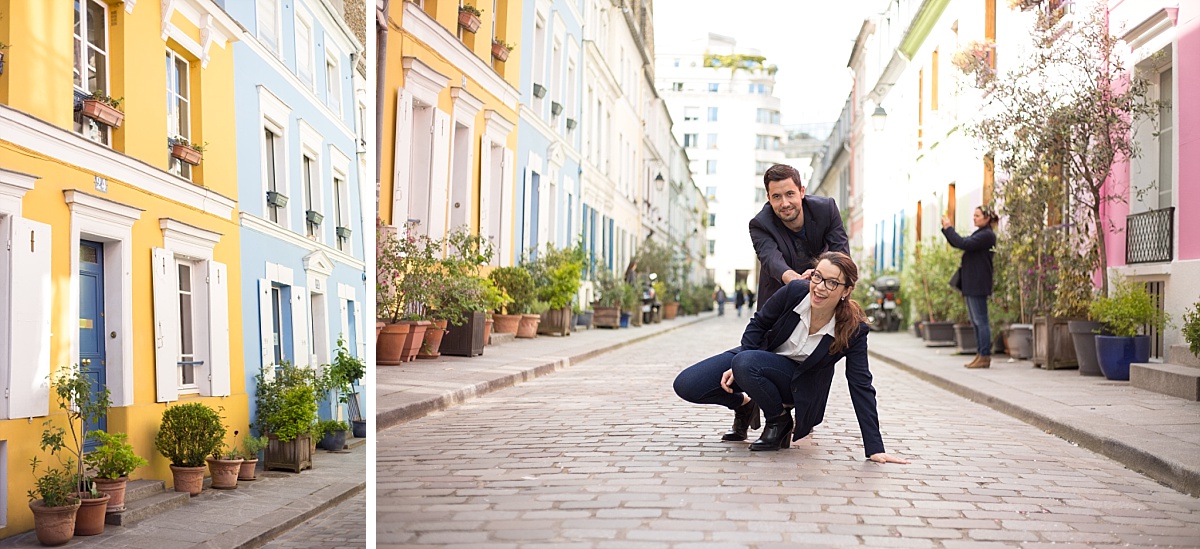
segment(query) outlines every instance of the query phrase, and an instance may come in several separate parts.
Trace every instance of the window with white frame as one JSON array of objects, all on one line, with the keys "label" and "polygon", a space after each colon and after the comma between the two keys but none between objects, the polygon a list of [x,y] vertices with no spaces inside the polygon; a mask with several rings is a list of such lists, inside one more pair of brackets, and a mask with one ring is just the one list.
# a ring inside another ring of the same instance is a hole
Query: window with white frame
[{"label": "window with white frame", "polygon": [[716,174],[717,168],[717,160],[708,160],[706,167],[706,174],[711,175]]},{"label": "window with white frame", "polygon": [[256,13],[257,35],[260,42],[276,55],[280,54],[280,11],[279,0],[256,0]]},{"label": "window with white frame", "polygon": [[[180,141],[186,144],[191,143],[190,118],[190,79],[189,64],[186,59],[171,50],[167,50],[165,57],[167,80],[168,137],[173,140]],[[168,154],[170,172],[185,178],[191,179],[191,165]]]},{"label": "window with white frame", "polygon": [[[106,4],[98,0],[75,0],[74,5],[74,87],[77,93],[89,96],[94,93],[108,93],[110,88],[108,60],[108,22]],[[75,110],[74,115],[74,130],[88,138],[106,145],[110,144],[110,127],[82,114],[82,110]]]},{"label": "window with white frame", "polygon": [[283,314],[287,304],[283,297],[283,288],[279,285],[272,284],[270,287],[270,312],[271,316],[270,325],[272,340],[271,350],[274,360],[272,364],[277,365],[282,364],[285,359],[284,344],[284,334],[283,330],[284,322],[284,318]]},{"label": "window with white frame", "polygon": [[203,365],[203,361],[198,359],[195,346],[196,334],[195,327],[204,322],[196,317],[203,312],[195,306],[195,294],[194,290],[196,265],[193,261],[182,259],[177,259],[176,264],[178,275],[179,329],[178,383],[180,392],[189,393],[198,392],[195,374],[197,366]]},{"label": "window with white frame", "polygon": [[320,234],[320,226],[323,215],[320,211],[320,175],[317,162],[307,154],[302,157],[302,177],[303,177],[306,235],[309,239],[319,240]]},{"label": "window with white frame", "polygon": [[349,226],[349,202],[347,184],[344,178],[339,177],[335,175],[333,189],[336,241],[336,248],[340,251],[348,251],[350,238],[351,234]]},{"label": "window with white frame", "polygon": [[326,57],[326,96],[327,104],[340,118],[342,101],[341,90],[341,80],[339,64],[336,57],[331,55]]},{"label": "window with white frame", "polygon": [[1158,209],[1170,208],[1173,203],[1173,169],[1175,142],[1173,118],[1174,99],[1173,88],[1174,82],[1173,67],[1169,67],[1159,72],[1158,83],[1160,107],[1159,116],[1158,149]]},{"label": "window with white frame", "polygon": [[699,107],[689,107],[684,108],[684,121],[699,121]]},{"label": "window with white frame", "polygon": [[311,23],[297,10],[295,35],[296,65],[297,77],[311,89],[314,83],[313,32]]},{"label": "window with white frame", "polygon": [[708,115],[707,120],[710,122],[714,122],[718,121],[718,107],[708,107]]},{"label": "window with white frame", "polygon": [[271,128],[265,128],[264,133],[264,152],[263,161],[265,173],[265,181],[267,189],[267,219],[278,224],[286,215],[284,210],[287,199],[286,195],[283,191],[286,187],[282,178],[282,167],[280,163],[282,148],[282,141],[279,135]]},{"label": "window with white frame", "polygon": [[698,143],[698,133],[685,133],[683,142],[684,140],[683,146],[686,148],[692,148],[697,147]]},{"label": "window with white frame", "polygon": [[707,149],[718,149],[718,133],[708,133],[707,136]]}]

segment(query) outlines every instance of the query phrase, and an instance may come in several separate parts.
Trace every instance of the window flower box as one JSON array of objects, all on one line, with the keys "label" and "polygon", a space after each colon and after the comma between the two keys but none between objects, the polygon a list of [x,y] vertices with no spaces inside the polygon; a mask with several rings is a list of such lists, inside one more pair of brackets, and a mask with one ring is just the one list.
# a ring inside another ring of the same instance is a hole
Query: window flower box
[{"label": "window flower box", "polygon": [[199,165],[202,160],[202,156],[204,148],[203,145],[198,145],[193,143],[189,143],[186,139],[180,138],[168,140],[171,148],[170,153],[172,157],[193,166]]},{"label": "window flower box", "polygon": [[340,226],[335,229],[337,237],[346,239],[350,239],[352,234],[352,228]]},{"label": "window flower box", "polygon": [[459,18],[458,23],[460,28],[467,32],[474,33],[477,31],[481,24],[480,16],[482,12],[470,5],[464,5],[459,8]]},{"label": "window flower box", "polygon": [[287,206],[288,200],[287,196],[275,191],[267,191],[267,202],[269,206],[282,208]]},{"label": "window flower box", "polygon": [[535,83],[533,86],[533,95],[538,98],[544,97],[546,93],[546,89],[543,85]]},{"label": "window flower box", "polygon": [[508,44],[502,41],[497,40],[492,43],[492,54],[495,59],[500,62],[506,62],[514,46],[515,45]]},{"label": "window flower box", "polygon": [[551,109],[552,115],[557,116],[561,114],[563,110],[563,105],[560,103],[555,101],[551,103]]},{"label": "window flower box", "polygon": [[323,215],[319,212],[311,210],[306,210],[306,217],[307,221],[312,223],[315,225],[320,225],[323,220]]},{"label": "window flower box", "polygon": [[100,91],[96,91],[90,96],[84,99],[82,103],[81,112],[84,116],[95,120],[100,123],[115,129],[120,127],[123,121],[124,113],[118,108],[122,99],[114,99],[104,94]]},{"label": "window flower box", "polygon": [[573,118],[567,118],[565,122],[566,122],[566,126],[568,130],[573,130],[577,125],[577,121]]}]

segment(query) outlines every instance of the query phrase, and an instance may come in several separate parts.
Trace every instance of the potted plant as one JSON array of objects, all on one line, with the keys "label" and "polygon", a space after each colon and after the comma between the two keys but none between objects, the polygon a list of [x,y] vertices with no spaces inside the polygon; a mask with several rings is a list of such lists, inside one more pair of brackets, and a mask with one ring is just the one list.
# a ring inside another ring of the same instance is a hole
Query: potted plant
[{"label": "potted plant", "polygon": [[482,15],[482,11],[469,4],[465,4],[459,7],[459,18],[458,22],[460,27],[466,32],[475,33],[478,29],[481,23],[480,16]]},{"label": "potted plant", "polygon": [[256,375],[257,430],[269,438],[264,459],[264,469],[286,469],[297,473],[312,467],[312,430],[317,418],[317,382],[314,371],[285,362],[281,364],[270,378],[264,378],[262,372]]},{"label": "potted plant", "polygon": [[60,408],[66,414],[68,430],[47,423],[42,436],[42,449],[50,448],[54,452],[58,449],[66,449],[71,455],[69,461],[77,465],[74,477],[77,483],[76,490],[81,503],[75,522],[75,535],[95,535],[103,532],[105,514],[110,496],[96,490],[84,474],[84,446],[89,434],[105,415],[110,406],[109,391],[104,387],[93,388],[90,378],[81,371],[77,365],[59,369],[51,379],[51,387]]},{"label": "potted plant", "polygon": [[337,420],[325,420],[319,422],[318,426],[321,436],[318,446],[329,451],[340,451],[344,449],[348,432],[350,427],[345,421]]},{"label": "potted plant", "polygon": [[268,438],[264,436],[257,436],[247,435],[243,440],[239,455],[243,460],[239,468],[238,481],[250,481],[257,480],[256,475],[256,468],[258,461],[258,453],[268,446]]},{"label": "potted plant", "polygon": [[493,330],[497,333],[517,333],[521,315],[530,310],[535,296],[532,277],[526,269],[514,266],[498,268],[489,273],[489,278],[506,297],[507,304],[500,309],[494,311],[493,318],[495,322]]},{"label": "potted plant", "polygon": [[[54,466],[47,464],[44,472],[38,475],[40,461],[36,456],[31,459],[34,482],[34,488],[28,491],[29,506],[33,515],[36,535],[39,542],[48,546],[63,545],[74,537],[77,510],[80,506],[73,463],[69,458],[66,463],[60,462]],[[52,448],[51,454],[57,456],[57,450]]]},{"label": "potted plant", "polygon": [[120,127],[123,121],[124,113],[120,108],[123,98],[113,98],[109,96],[102,90],[96,90],[83,100],[80,112],[85,116],[115,129]]},{"label": "potted plant", "polygon": [[1129,380],[1129,365],[1134,362],[1148,362],[1150,353],[1149,335],[1138,335],[1139,328],[1145,325],[1161,331],[1169,322],[1169,315],[1157,308],[1152,297],[1146,290],[1144,284],[1119,277],[1113,283],[1108,296],[1099,296],[1092,302],[1091,313],[1111,335],[1097,335],[1095,341],[1099,365],[1106,378],[1113,380]]},{"label": "potted plant", "polygon": [[581,240],[576,246],[567,248],[557,248],[551,243],[547,243],[543,252],[534,259],[523,263],[530,272],[536,290],[535,294],[538,300],[545,302],[548,306],[547,310],[541,314],[538,333],[549,335],[569,335],[572,322],[570,304],[580,289],[583,267],[587,257]]},{"label": "potted plant", "polygon": [[593,324],[599,328],[618,328],[621,324],[621,305],[624,298],[624,291],[622,286],[608,269],[602,268],[596,271],[597,300],[593,305],[594,317]]},{"label": "potted plant", "polygon": [[951,290],[948,283],[960,264],[961,254],[951,247],[940,236],[935,239],[927,239],[917,244],[915,258],[902,272],[903,286],[914,290],[913,305],[920,314],[929,319],[921,324],[922,334],[927,346],[950,346],[956,344],[956,336],[952,319],[957,305],[963,304],[961,295]]},{"label": "potted plant", "polygon": [[1183,319],[1184,321],[1182,331],[1184,339],[1188,346],[1188,350],[1196,357],[1200,357],[1200,302],[1196,302],[1192,306],[1190,310],[1186,310]]},{"label": "potted plant", "polygon": [[637,290],[630,284],[626,282],[621,282],[618,286],[620,290],[620,328],[628,328],[632,322],[636,326],[641,326],[640,304],[640,300]]},{"label": "potted plant", "polygon": [[226,432],[221,417],[217,411],[200,402],[170,406],[163,412],[160,428],[155,438],[155,446],[158,452],[170,461],[175,491],[188,493],[193,496],[197,495],[202,491],[206,460],[223,442]]},{"label": "potted plant", "polygon": [[[334,406],[333,414],[335,417],[340,416],[340,405],[350,406],[350,399],[356,398],[353,384],[364,377],[366,372],[365,364],[363,360],[351,354],[344,339],[339,336],[337,343],[337,350],[333,364],[326,365],[323,375],[321,393],[332,391],[333,395],[331,402]],[[365,423],[361,418],[355,418],[354,410],[358,410],[356,406],[348,410],[353,421]]]},{"label": "potted plant", "polygon": [[[232,446],[227,446],[222,442],[206,460],[210,470],[212,481],[210,486],[214,489],[236,489],[241,467],[244,460]],[[238,435],[238,431],[234,431],[234,438]]]},{"label": "potted plant", "polygon": [[178,136],[167,140],[171,150],[171,156],[181,161],[194,166],[198,165],[202,160],[202,156],[208,142],[202,144],[190,142],[186,137]]},{"label": "potted plant", "polygon": [[538,327],[541,321],[541,315],[549,309],[549,305],[545,302],[540,300],[534,299],[527,309],[529,312],[521,315],[515,337],[520,338],[536,338],[538,333]]},{"label": "potted plant", "polygon": [[110,433],[103,431],[93,431],[89,435],[99,443],[95,449],[84,456],[84,461],[93,476],[92,481],[97,490],[110,496],[107,506],[107,513],[118,512],[125,510],[125,492],[129,474],[138,468],[147,465],[148,461],[135,453],[133,446],[127,442],[128,435],[124,433]]},{"label": "potted plant", "polygon": [[493,40],[492,47],[492,54],[495,59],[500,62],[505,62],[509,56],[510,52],[515,48],[516,44],[507,43],[497,38]]},{"label": "potted plant", "polygon": [[443,313],[448,321],[447,333],[441,344],[441,353],[458,356],[480,356],[487,341],[487,311],[501,309],[506,305],[503,295],[496,287],[494,282],[481,274],[482,267],[491,262],[494,255],[494,246],[491,240],[479,234],[471,234],[468,227],[464,225],[452,230],[446,239],[450,253],[443,263],[447,272],[452,274],[455,281],[451,286],[450,297],[443,300],[442,307],[449,305],[450,310]]}]

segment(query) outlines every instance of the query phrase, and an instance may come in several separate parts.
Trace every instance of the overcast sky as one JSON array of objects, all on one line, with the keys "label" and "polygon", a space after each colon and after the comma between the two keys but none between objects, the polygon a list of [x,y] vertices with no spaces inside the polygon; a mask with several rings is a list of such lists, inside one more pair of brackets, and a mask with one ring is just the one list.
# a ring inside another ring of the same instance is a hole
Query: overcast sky
[{"label": "overcast sky", "polygon": [[655,47],[658,54],[679,48],[671,46],[712,32],[737,39],[738,48],[757,48],[767,59],[767,63],[779,66],[774,94],[782,99],[782,122],[786,125],[835,121],[850,91],[851,79],[846,66],[854,41],[865,17],[884,11],[888,0],[654,0]]}]

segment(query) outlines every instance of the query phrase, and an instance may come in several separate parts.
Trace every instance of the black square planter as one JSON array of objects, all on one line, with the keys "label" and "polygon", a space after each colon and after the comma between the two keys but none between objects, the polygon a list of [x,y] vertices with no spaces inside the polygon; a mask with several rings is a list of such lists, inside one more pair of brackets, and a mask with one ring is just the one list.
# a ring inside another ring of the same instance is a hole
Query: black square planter
[{"label": "black square planter", "polygon": [[442,341],[440,349],[441,354],[455,356],[465,356],[470,357],[483,355],[485,341],[484,336],[486,317],[485,312],[477,312],[466,314],[463,325],[449,325],[448,330]]}]

